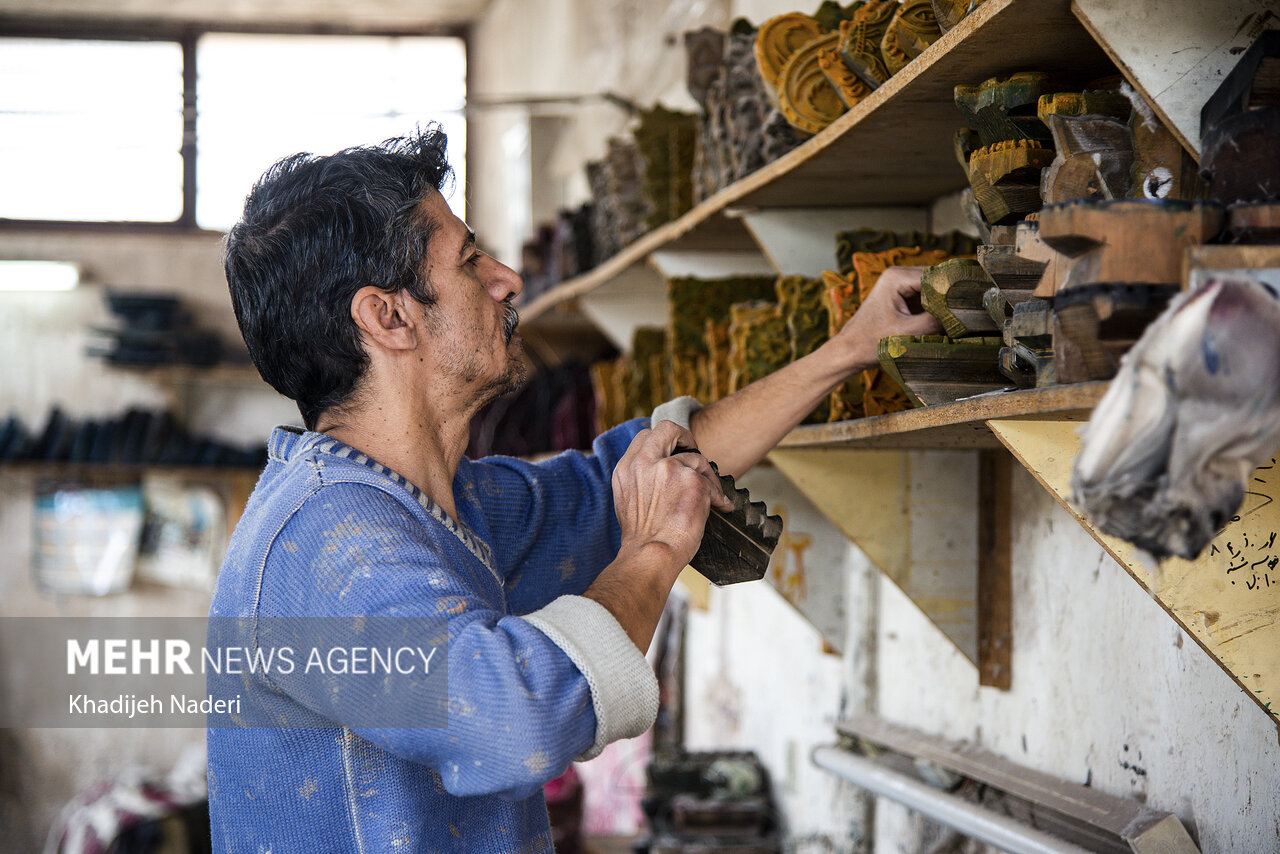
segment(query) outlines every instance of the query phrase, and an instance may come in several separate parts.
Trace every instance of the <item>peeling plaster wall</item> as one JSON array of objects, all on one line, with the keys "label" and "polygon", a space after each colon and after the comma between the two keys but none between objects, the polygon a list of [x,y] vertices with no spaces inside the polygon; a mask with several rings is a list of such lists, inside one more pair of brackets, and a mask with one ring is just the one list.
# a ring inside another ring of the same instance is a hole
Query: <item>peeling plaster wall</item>
[{"label": "peeling plaster wall", "polygon": [[[1177,814],[1198,839],[1205,854],[1280,851],[1280,746],[1275,725],[1192,639],[1131,579],[1025,470],[1016,467],[1013,498],[1013,686],[1009,693],[977,686],[976,671],[894,586],[882,581],[878,625],[879,715],[930,733],[976,743],[1023,765]],[[903,810],[881,804],[876,813],[876,850],[913,852],[922,827]]]}]

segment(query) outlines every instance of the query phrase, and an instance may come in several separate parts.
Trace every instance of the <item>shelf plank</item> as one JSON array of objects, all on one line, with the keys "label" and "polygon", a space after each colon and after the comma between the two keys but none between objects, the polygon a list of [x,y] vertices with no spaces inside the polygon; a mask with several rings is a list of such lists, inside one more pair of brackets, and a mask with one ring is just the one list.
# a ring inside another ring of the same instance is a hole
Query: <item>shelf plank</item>
[{"label": "shelf plank", "polygon": [[953,87],[1020,70],[1041,70],[1079,77],[1081,83],[1114,69],[1106,55],[1072,13],[1066,0],[988,0],[901,71],[813,139],[730,188],[734,204],[747,207],[882,205],[923,205],[968,185],[953,152],[953,135],[964,124],[954,104]]},{"label": "shelf plank", "polygon": [[737,218],[742,211],[762,208],[926,205],[967,185],[965,177],[952,152],[952,137],[963,121],[952,100],[955,84],[980,82],[994,75],[1028,69],[1068,73],[1085,80],[1115,71],[1108,58],[1069,9],[1069,0],[988,0],[900,72],[822,132],[774,162],[713,195],[676,220],[646,234],[601,265],[540,295],[521,310],[530,321],[551,306],[594,290],[659,249],[712,251],[740,247],[739,240],[751,238]]},{"label": "shelf plank", "polygon": [[1078,422],[1087,420],[1090,412],[1105,392],[1107,382],[1092,382],[1003,393],[868,418],[796,428],[781,441],[779,448],[822,447],[846,447],[868,449],[966,449],[1003,447],[985,423],[991,419],[1049,419]]}]

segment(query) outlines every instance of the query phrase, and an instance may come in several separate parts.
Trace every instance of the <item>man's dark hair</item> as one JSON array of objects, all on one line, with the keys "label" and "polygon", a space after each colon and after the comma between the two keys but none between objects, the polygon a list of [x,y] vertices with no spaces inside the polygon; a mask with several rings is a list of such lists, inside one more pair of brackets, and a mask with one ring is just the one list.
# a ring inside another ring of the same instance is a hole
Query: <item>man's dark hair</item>
[{"label": "man's dark hair", "polygon": [[349,401],[369,364],[350,310],[353,295],[369,284],[390,292],[406,291],[424,305],[434,304],[434,295],[421,270],[434,224],[414,212],[430,190],[442,190],[453,174],[446,157],[446,134],[434,123],[411,136],[389,139],[378,145],[350,148],[329,156],[297,154],[277,162],[257,181],[247,198],[242,218],[227,234],[224,265],[236,318],[254,364],[268,384],[297,403],[307,429],[314,429],[321,412]]}]

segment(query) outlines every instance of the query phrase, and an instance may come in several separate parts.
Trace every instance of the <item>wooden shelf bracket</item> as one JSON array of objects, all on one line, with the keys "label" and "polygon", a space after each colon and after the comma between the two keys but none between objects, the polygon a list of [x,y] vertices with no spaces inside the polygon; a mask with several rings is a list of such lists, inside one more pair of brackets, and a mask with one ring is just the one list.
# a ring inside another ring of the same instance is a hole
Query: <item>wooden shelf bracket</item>
[{"label": "wooden shelf bracket", "polygon": [[1034,421],[998,420],[988,423],[993,432],[1040,483],[1270,717],[1280,724],[1280,500],[1280,473],[1275,460],[1255,473],[1238,516],[1224,529],[1200,557],[1193,561],[1171,558],[1158,565],[1130,544],[1095,530],[1070,500],[1070,476],[1080,445],[1075,423],[1049,420]]}]

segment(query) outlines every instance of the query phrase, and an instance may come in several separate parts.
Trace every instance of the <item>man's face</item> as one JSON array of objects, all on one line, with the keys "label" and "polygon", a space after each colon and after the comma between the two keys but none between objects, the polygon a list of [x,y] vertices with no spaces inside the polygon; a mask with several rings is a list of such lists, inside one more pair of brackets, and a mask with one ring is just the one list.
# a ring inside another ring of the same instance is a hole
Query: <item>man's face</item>
[{"label": "man's face", "polygon": [[453,381],[460,391],[484,402],[519,387],[526,378],[521,339],[515,328],[519,316],[509,302],[523,290],[518,273],[477,249],[473,232],[451,211],[440,192],[431,191],[419,206],[419,212],[436,224],[428,247],[423,272],[438,301],[424,311],[435,370]]}]

